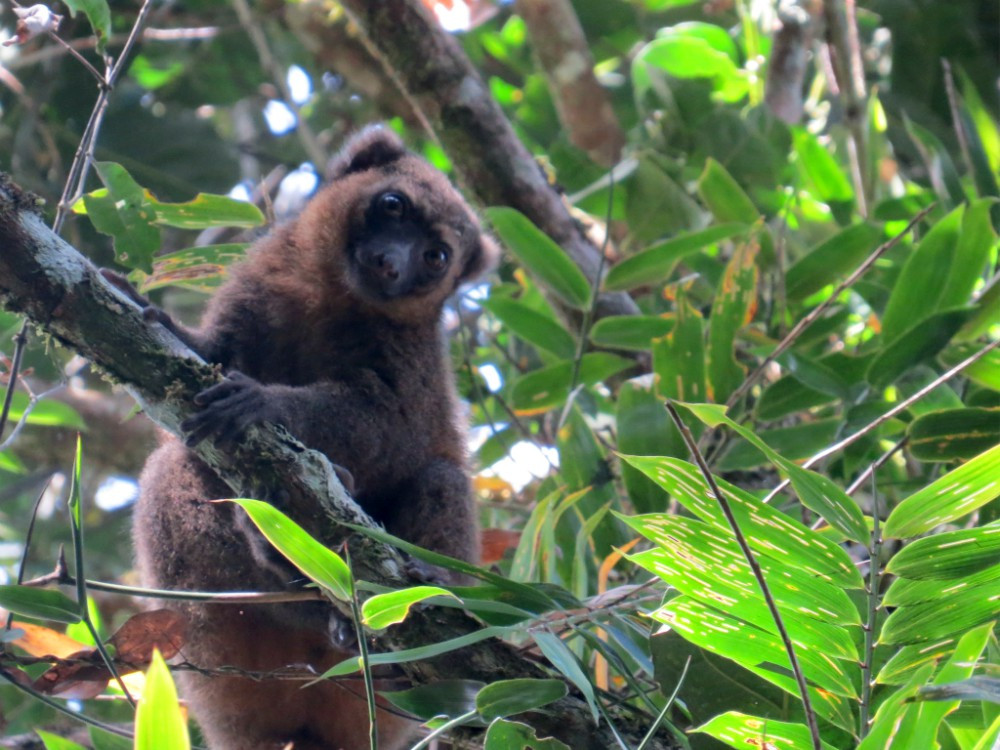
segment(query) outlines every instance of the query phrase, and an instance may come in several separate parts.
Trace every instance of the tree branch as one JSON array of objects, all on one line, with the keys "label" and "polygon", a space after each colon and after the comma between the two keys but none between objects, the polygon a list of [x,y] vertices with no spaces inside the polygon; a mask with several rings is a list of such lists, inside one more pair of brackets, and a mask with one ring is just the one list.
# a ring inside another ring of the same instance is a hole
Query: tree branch
[{"label": "tree branch", "polygon": [[[22,191],[4,175],[0,180],[0,305],[25,315],[46,333],[83,356],[127,388],[153,420],[176,435],[181,420],[191,412],[192,396],[220,379],[218,369],[202,362],[164,327],[144,320],[141,309],[106,282],[94,266],[48,228],[40,216],[37,198]],[[281,428],[266,425],[252,428],[244,442],[228,454],[205,442],[196,449],[199,456],[225,480],[237,495],[251,495],[253,487],[281,485],[289,493],[283,509],[325,544],[336,545],[348,535],[344,522],[375,528],[374,523],[344,490],[326,457],[303,446]],[[546,677],[551,675],[501,641],[491,640],[427,661],[402,664],[401,669],[415,685],[444,679],[463,678],[490,682],[518,677]],[[403,624],[370,635],[374,648],[380,651],[399,650],[447,640],[479,629],[480,624],[459,609],[426,607],[413,612]],[[609,726],[594,727],[586,703],[573,693],[545,710],[520,717],[546,734],[558,737],[576,750],[603,749],[615,744]],[[358,578],[386,586],[406,586],[402,558],[395,549],[361,536],[351,537],[352,562]],[[619,718],[621,730],[637,744],[643,733],[640,722],[625,714]]]}]

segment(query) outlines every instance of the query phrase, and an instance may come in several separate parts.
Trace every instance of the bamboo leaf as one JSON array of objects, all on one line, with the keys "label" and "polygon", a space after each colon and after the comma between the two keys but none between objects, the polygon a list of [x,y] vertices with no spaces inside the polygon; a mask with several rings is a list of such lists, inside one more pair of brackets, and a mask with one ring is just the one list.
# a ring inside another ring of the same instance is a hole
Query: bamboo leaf
[{"label": "bamboo leaf", "polygon": [[272,545],[310,579],[339,599],[349,602],[353,585],[350,570],[341,557],[318,542],[294,521],[269,503],[251,499],[233,499],[225,502],[233,502],[241,507]]},{"label": "bamboo leaf", "polygon": [[590,285],[585,276],[562,249],[524,215],[513,209],[505,207],[491,207],[485,213],[491,224],[504,243],[517,257],[528,270],[567,304],[579,310],[586,309],[590,298]]},{"label": "bamboo leaf", "polygon": [[1000,473],[1000,444],[988,450],[900,502],[893,510],[887,520],[883,531],[885,538],[905,538],[922,534],[941,524],[965,516],[1000,495],[1000,482],[996,481]]}]

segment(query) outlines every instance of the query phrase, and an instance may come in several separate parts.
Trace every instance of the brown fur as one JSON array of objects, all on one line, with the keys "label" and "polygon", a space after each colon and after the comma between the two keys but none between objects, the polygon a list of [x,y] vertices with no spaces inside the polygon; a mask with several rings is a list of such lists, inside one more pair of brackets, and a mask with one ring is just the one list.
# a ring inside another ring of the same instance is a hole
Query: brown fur
[{"label": "brown fur", "polygon": [[[208,359],[255,380],[258,417],[281,424],[308,446],[321,451],[353,475],[356,500],[392,533],[426,547],[471,561],[478,559],[478,534],[465,463],[464,436],[456,415],[457,399],[439,325],[442,304],[460,282],[486,269],[497,252],[460,196],[439,172],[403,149],[401,142],[386,131],[372,128],[352,139],[334,167],[334,181],[311,202],[300,218],[257,243],[211,301],[200,329],[185,336]],[[281,590],[300,575],[291,568],[262,564],[254,548],[260,541],[233,507],[204,501],[232,496],[232,490],[180,442],[170,439],[151,456],[144,471],[133,525],[138,567],[145,586],[206,591]],[[297,682],[186,674],[181,686],[212,750],[260,750],[294,744],[295,750],[367,748],[367,715],[361,683],[322,683],[305,689]],[[182,656],[200,666],[267,670],[307,663],[320,672],[348,655],[331,646],[325,625],[330,610],[322,603],[241,606],[187,604],[192,628]],[[385,300],[364,291],[348,258],[347,245],[365,227],[367,206],[386,189],[405,194],[420,212],[427,232],[450,245],[453,260],[441,280],[417,292]],[[413,723],[380,710],[380,748],[401,748],[412,734]]]}]

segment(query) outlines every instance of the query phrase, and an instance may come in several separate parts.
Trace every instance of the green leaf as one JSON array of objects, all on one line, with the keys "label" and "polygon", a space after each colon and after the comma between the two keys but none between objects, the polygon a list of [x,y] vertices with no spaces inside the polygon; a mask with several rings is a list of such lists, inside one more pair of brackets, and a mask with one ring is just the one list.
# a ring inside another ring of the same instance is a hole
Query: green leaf
[{"label": "green leaf", "polygon": [[642,286],[653,285],[670,277],[678,261],[690,254],[729,238],[746,233],[749,226],[741,223],[730,223],[712,226],[703,230],[685,233],[657,243],[642,251],[620,262],[610,269],[604,281],[603,287],[607,290],[627,290]]},{"label": "green leaf", "polygon": [[133,743],[131,738],[118,735],[101,729],[97,727],[91,726],[88,730],[90,740],[93,750],[133,750]]},{"label": "green leaf", "polygon": [[[37,402],[28,414],[25,423],[31,425],[62,427],[86,432],[87,427],[79,412],[70,405],[51,399],[42,399]],[[9,415],[10,422],[15,423],[21,419],[30,403],[30,398],[27,394],[17,390],[13,395]],[[0,388],[0,402],[6,397],[7,388]]]},{"label": "green leaf", "polygon": [[880,705],[873,719],[870,733],[857,745],[857,750],[886,750],[894,745],[893,740],[898,730],[902,716],[909,706],[908,701],[933,673],[935,664],[927,664],[913,673],[910,679],[905,685],[889,695]]},{"label": "green leaf", "polygon": [[756,237],[752,237],[737,247],[716,290],[709,322],[707,371],[711,389],[709,394],[715,402],[724,402],[741,383],[746,374],[745,368],[737,362],[734,348],[736,335],[752,318],[755,308],[758,272],[756,262],[759,246]]},{"label": "green leaf", "polygon": [[[751,546],[758,554],[773,555],[779,549],[783,561],[823,580],[849,588],[863,588],[863,581],[851,559],[838,544],[821,536],[796,520],[717,476],[716,482],[729,501],[736,519]],[[671,495],[690,512],[729,534],[730,528],[698,468],[687,462],[667,457],[642,457],[623,455],[622,460],[642,471]]]},{"label": "green leaf", "polygon": [[494,229],[506,245],[529,271],[567,304],[579,310],[586,310],[590,299],[591,287],[585,276],[561,248],[526,217],[514,209],[503,207],[493,207],[486,210],[486,215]]},{"label": "green leaf", "polygon": [[41,740],[46,750],[86,750],[83,746],[71,740],[62,737],[36,728],[35,732]]},{"label": "green leaf", "polygon": [[[699,733],[704,733],[734,748],[745,750],[749,747],[769,748],[767,750],[812,750],[813,746],[809,729],[804,725],[779,721],[769,718],[762,718],[731,711],[715,717],[709,721],[689,731]],[[834,750],[833,746],[821,741],[821,747],[825,750]]]},{"label": "green leaf", "polygon": [[168,203],[160,201],[147,192],[146,199],[156,213],[156,224],[184,229],[197,230],[215,227],[227,227],[250,228],[261,226],[265,223],[265,216],[255,204],[221,195],[198,193],[192,200],[182,203]]},{"label": "green leaf", "polygon": [[156,257],[153,262],[153,272],[149,276],[136,270],[132,275],[138,276],[137,285],[141,293],[171,285],[195,290],[200,292],[211,293],[225,279],[228,267],[233,263],[244,258],[247,245],[240,243],[226,243],[222,244],[188,248]]},{"label": "green leaf", "polygon": [[647,155],[639,159],[635,173],[630,180],[625,191],[625,216],[631,241],[642,244],[689,228],[703,222],[703,212],[684,187],[679,184],[670,170],[671,165],[653,155]]},{"label": "green leaf", "polygon": [[[964,369],[961,374],[978,384],[995,391],[1000,391],[1000,349],[993,349],[978,360]],[[950,367],[955,365],[983,349],[983,345],[967,344],[950,347],[944,351],[939,358],[941,362]]]},{"label": "green leaf", "polygon": [[886,566],[886,571],[902,578],[919,579],[949,579],[969,575],[994,565],[1000,560],[1000,520],[980,527],[940,533],[911,542],[897,553]]},{"label": "green leaf", "polygon": [[564,743],[554,738],[538,739],[535,729],[525,724],[498,718],[493,721],[487,730],[484,740],[484,750],[571,750]]},{"label": "green leaf", "polygon": [[563,359],[571,359],[575,356],[576,346],[574,339],[556,320],[535,310],[521,302],[503,297],[493,296],[483,303],[484,308],[497,317],[504,326],[526,342],[552,353]]},{"label": "green leaf", "polygon": [[669,334],[676,322],[670,317],[646,315],[625,315],[623,316],[607,316],[596,322],[590,330],[590,340],[596,346],[617,349],[640,351],[649,350],[652,346],[652,340]]},{"label": "green leaf", "polygon": [[876,227],[869,224],[861,223],[849,227],[827,239],[791,266],[786,275],[786,293],[789,300],[797,302],[803,300],[828,285],[837,283],[857,267],[873,251],[882,232]]},{"label": "green leaf", "polygon": [[75,17],[77,12],[82,11],[88,19],[97,39],[96,51],[103,56],[111,31],[111,17],[109,5],[105,0],[63,0],[69,10],[71,17]]},{"label": "green leaf", "polygon": [[996,199],[990,198],[973,202],[966,209],[962,220],[961,229],[948,275],[938,303],[940,308],[960,307],[968,304],[972,293],[982,274],[988,260],[990,250],[996,242],[996,235],[991,222],[991,211],[997,203]]},{"label": "green leaf", "polygon": [[719,405],[697,404],[680,404],[712,428],[724,423],[767,456],[790,480],[803,505],[819,514],[832,526],[849,538],[866,545],[870,535],[862,512],[856,503],[827,477],[800,467],[779,454],[750,430],[725,415],[725,407]]},{"label": "green leaf", "polygon": [[[535,614],[541,614],[559,607],[556,601],[538,586],[529,586],[512,580],[467,562],[425,549],[390,534],[381,529],[351,524],[345,524],[348,528],[385,544],[391,545],[424,562],[486,581],[500,591],[502,600],[511,605]],[[475,593],[481,587],[477,587],[467,590]],[[462,596],[468,596],[465,591]]]},{"label": "green leaf", "polygon": [[873,360],[866,374],[866,379],[876,388],[885,388],[911,367],[932,358],[944,349],[969,317],[972,312],[968,309],[953,309],[939,312],[921,320],[888,344]]},{"label": "green leaf", "polygon": [[[894,743],[901,747],[916,747],[923,743],[926,738],[938,736],[939,727],[945,716],[958,708],[958,700],[952,700],[947,703],[937,702],[923,705],[915,704],[907,707],[905,716],[899,727]],[[964,634],[959,641],[953,653],[933,679],[934,685],[941,685],[946,683],[969,678],[972,674],[992,633],[992,625],[986,625]]]},{"label": "green leaf", "polygon": [[158,650],[156,650],[146,674],[145,686],[143,694],[136,711],[135,724],[135,750],[190,750],[190,743],[187,726],[179,705],[176,689],[169,670]]},{"label": "green leaf", "polygon": [[882,318],[882,331],[885,341],[892,342],[938,309],[944,287],[942,281],[949,278],[954,260],[964,213],[964,206],[959,206],[931,228],[907,259],[898,279],[894,285]]},{"label": "green leaf", "polygon": [[889,515],[883,530],[885,538],[905,538],[924,534],[939,525],[964,516],[989,502],[1000,495],[1000,484],[996,481],[1000,471],[1000,444],[971,460],[900,502]]},{"label": "green leaf", "polygon": [[914,699],[918,701],[984,701],[1000,704],[1000,679],[983,676],[973,676],[964,680],[926,686],[920,689]]},{"label": "green leaf", "polygon": [[911,422],[907,431],[909,439],[908,447],[911,454],[920,461],[946,461],[971,458],[992,446],[1000,443],[1000,408],[959,408],[928,413]]},{"label": "green leaf", "polygon": [[[792,426],[758,431],[758,436],[778,453],[791,461],[806,459],[834,442],[843,426],[843,421],[837,417],[806,422]],[[751,444],[741,439],[732,442],[716,464],[716,469],[722,473],[732,471],[752,469],[768,462],[767,457]],[[622,448],[631,453],[637,452]]]},{"label": "green leaf", "polygon": [[457,599],[450,591],[439,587],[431,586],[416,586],[373,596],[367,599],[362,606],[362,621],[365,625],[374,630],[380,630],[403,621],[409,613],[411,607],[415,604],[435,596],[448,596]]},{"label": "green leaf", "polygon": [[958,640],[956,637],[937,640],[932,644],[918,644],[906,646],[897,649],[893,655],[879,672],[875,680],[876,684],[889,685],[900,685],[906,683],[915,671],[925,665],[941,663],[945,659],[953,652]]},{"label": "green leaf", "polygon": [[994,283],[986,289],[973,305],[973,314],[955,338],[960,341],[972,341],[986,334],[989,330],[1000,318],[1000,284]]},{"label": "green leaf", "polygon": [[653,345],[653,369],[655,373],[657,392],[660,396],[688,400],[703,400],[707,398],[704,345],[704,318],[687,300],[687,295],[679,294],[676,303],[677,316],[674,330],[665,338],[655,341]]},{"label": "green leaf", "polygon": [[721,164],[714,159],[709,158],[698,182],[698,193],[718,222],[737,222],[749,225],[754,224],[760,217],[759,211],[737,182]]},{"label": "green leaf", "polygon": [[442,680],[401,691],[381,692],[380,695],[397,707],[425,721],[438,716],[454,718],[464,715],[476,709],[476,695],[485,684],[476,680]]},{"label": "green leaf", "polygon": [[[631,454],[661,454],[679,456],[686,450],[682,438],[671,421],[662,401],[654,393],[651,379],[647,376],[641,376],[624,382],[618,392],[616,425],[618,432],[618,450]],[[666,510],[668,499],[664,491],[643,474],[627,464],[621,464],[621,475],[630,499],[638,512],[643,513]]]},{"label": "green leaf", "polygon": [[897,608],[886,619],[879,637],[879,642],[883,644],[899,644],[932,642],[993,620],[1000,616],[1000,579],[952,593],[945,598]]},{"label": "green leaf", "polygon": [[590,679],[581,666],[576,656],[557,635],[545,630],[538,630],[531,633],[536,644],[544,655],[556,669],[577,687],[583,695],[589,706],[595,723],[599,720],[595,691]]},{"label": "green leaf", "polygon": [[552,679],[510,679],[489,684],[482,688],[476,696],[476,707],[479,713],[486,721],[509,716],[532,710],[562,698],[568,693],[566,685],[562,680]]},{"label": "green leaf", "polygon": [[23,616],[65,623],[74,623],[82,621],[77,603],[55,589],[44,589],[18,585],[0,585],[0,607]]},{"label": "green leaf", "polygon": [[[662,578],[682,593],[695,598],[710,606],[725,600],[727,612],[773,633],[774,624],[755,577],[734,537],[695,519],[657,514],[620,518],[659,547],[630,556],[631,560]],[[785,563],[762,555],[758,559],[775,600],[784,612],[795,616],[799,632],[792,636],[808,648],[822,643],[822,651],[836,658],[857,659],[856,649],[841,625],[861,625],[857,609],[842,588]],[[821,622],[809,622],[807,618]]]},{"label": "green leaf", "polygon": [[113,237],[117,262],[129,268],[138,268],[148,273],[152,271],[152,257],[160,247],[160,229],[154,225],[156,217],[142,188],[121,165],[111,162],[95,162],[95,168],[107,190],[88,194],[82,197],[86,212],[97,231]]},{"label": "green leaf", "polygon": [[967,197],[960,178],[948,151],[933,132],[921,125],[914,122],[904,113],[903,118],[905,128],[924,163],[932,185],[940,201],[947,207],[959,206]]},{"label": "green leaf", "polygon": [[[783,642],[777,635],[686,596],[674,598],[650,616],[676,631],[689,641],[707,650],[733,660],[747,668],[756,667],[760,669],[757,673],[793,694],[798,692],[794,680],[790,675],[790,663]],[[847,662],[829,659],[821,652],[808,649],[797,649],[796,654],[806,678],[816,686],[837,696],[854,699],[856,693]]]},{"label": "green leaf", "polygon": [[799,163],[813,188],[814,195],[821,201],[826,203],[849,202],[854,200],[854,194],[849,179],[828,148],[821,145],[815,135],[803,128],[793,128],[793,141]]},{"label": "green leaf", "polygon": [[946,598],[954,593],[981,586],[983,584],[990,583],[1000,578],[1000,562],[968,575],[955,578],[941,579],[914,579],[898,578],[892,581],[883,598],[883,605],[887,607],[901,607],[934,600]]},{"label": "green leaf", "polygon": [[[519,378],[511,385],[511,404],[518,413],[526,415],[543,413],[565,403],[569,395],[573,371],[573,362],[565,361],[529,373]],[[594,352],[583,355],[579,373],[579,382],[585,385],[592,385],[635,365],[632,360],[604,352]]]},{"label": "green leaf", "polygon": [[224,502],[232,502],[244,509],[252,521],[273,546],[311,580],[315,582],[339,599],[346,601],[350,600],[353,585],[350,570],[341,557],[321,544],[308,534],[304,529],[283,513],[268,503],[251,499],[232,499]]},{"label": "green leaf", "polygon": [[[414,648],[369,655],[369,662],[371,667],[387,664],[396,664],[429,659],[463,648],[493,637],[502,637],[510,634],[516,630],[510,627],[488,627],[477,631],[441,642]],[[362,670],[362,661],[360,656],[352,656],[336,664],[321,675],[318,680],[351,674]]]}]

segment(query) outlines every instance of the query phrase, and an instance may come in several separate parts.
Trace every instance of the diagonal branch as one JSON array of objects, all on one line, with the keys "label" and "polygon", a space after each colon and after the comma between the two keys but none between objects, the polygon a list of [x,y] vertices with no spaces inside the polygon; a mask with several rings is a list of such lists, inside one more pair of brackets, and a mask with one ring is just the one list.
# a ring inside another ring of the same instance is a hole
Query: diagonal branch
[{"label": "diagonal branch", "polygon": [[[192,396],[220,379],[217,369],[204,363],[161,325],[147,322],[138,307],[103,279],[98,270],[43,223],[35,196],[24,193],[5,176],[0,176],[0,305],[23,314],[52,338],[77,352],[129,390],[153,421],[176,435],[180,422],[192,411]],[[289,491],[285,511],[325,544],[336,545],[348,534],[344,523],[374,528],[375,524],[344,490],[326,457],[305,447],[280,428],[267,425],[251,429],[245,441],[229,454],[203,442],[197,454],[223,478],[238,495],[251,496],[255,486],[281,486]],[[410,662],[399,666],[414,684],[461,678],[492,682],[503,679],[547,677],[551,675],[500,641],[493,639],[423,662]],[[414,611],[405,623],[370,635],[376,651],[395,651],[443,641],[480,629],[480,624],[458,608],[427,608]],[[547,735],[558,737],[576,750],[598,750],[612,746],[615,738],[607,725],[594,726],[586,702],[572,694],[540,711],[519,717]],[[358,578],[385,586],[406,586],[403,561],[397,550],[366,537],[351,537],[352,562]],[[643,726],[630,714],[615,718],[635,745],[642,738]],[[651,747],[666,748],[659,740]]]}]

